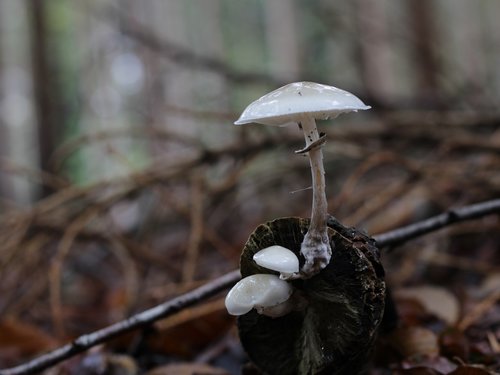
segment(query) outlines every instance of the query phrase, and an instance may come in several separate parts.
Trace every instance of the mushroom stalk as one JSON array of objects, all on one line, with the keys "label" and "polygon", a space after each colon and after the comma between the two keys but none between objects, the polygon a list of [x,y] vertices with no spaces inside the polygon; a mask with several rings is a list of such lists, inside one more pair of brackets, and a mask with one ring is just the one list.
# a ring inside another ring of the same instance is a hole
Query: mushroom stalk
[{"label": "mushroom stalk", "polygon": [[301,126],[304,134],[306,145],[305,150],[308,150],[312,176],[312,185],[313,191],[312,208],[310,225],[301,245],[301,253],[305,259],[305,263],[301,270],[301,274],[306,278],[312,277],[328,265],[330,260],[332,251],[329,241],[327,229],[327,204],[325,182],[325,173],[323,163],[323,157],[319,135],[314,118],[305,115],[301,120]]},{"label": "mushroom stalk", "polygon": [[295,153],[309,154],[312,173],[313,200],[310,226],[301,245],[301,253],[305,259],[305,263],[298,274],[286,275],[285,279],[304,278],[310,278],[318,273],[329,264],[332,251],[328,236],[326,223],[327,219],[327,204],[325,190],[325,182],[321,146],[326,137],[320,135],[316,127],[315,119],[323,119],[334,118],[343,113],[369,109],[360,99],[348,92],[331,86],[310,82],[294,82],[273,91],[256,100],[245,109],[235,124],[240,125],[256,122],[267,125],[282,126],[294,123],[299,123],[304,133],[306,144],[305,148]]}]

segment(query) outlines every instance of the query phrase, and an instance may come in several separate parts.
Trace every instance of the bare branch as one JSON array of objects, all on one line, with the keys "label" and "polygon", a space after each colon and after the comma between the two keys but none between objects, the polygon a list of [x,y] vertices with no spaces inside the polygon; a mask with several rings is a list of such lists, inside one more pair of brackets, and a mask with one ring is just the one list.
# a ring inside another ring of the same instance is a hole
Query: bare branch
[{"label": "bare branch", "polygon": [[413,224],[384,233],[372,236],[376,240],[378,247],[393,247],[401,244],[415,238],[453,224],[464,221],[479,218],[491,214],[500,212],[500,199],[496,199],[454,209],[451,209],[444,213]]},{"label": "bare branch", "polygon": [[192,291],[159,305],[135,315],[127,319],[89,334],[83,335],[74,340],[73,342],[19,366],[8,369],[0,370],[0,375],[12,375],[31,374],[39,372],[51,366],[71,357],[88,349],[129,331],[147,326],[160,319],[170,316],[183,309],[191,306],[216,294],[234,284],[240,277],[239,270],[235,270],[212,281]]},{"label": "bare branch", "polygon": [[[0,370],[0,375],[19,375],[30,374],[41,371],[49,367],[97,345],[107,341],[124,333],[147,326],[158,320],[174,314],[182,310],[206,299],[231,286],[240,278],[239,270],[235,270],[212,281],[192,291],[119,322],[92,333],[80,336],[73,342],[19,366],[7,369]],[[453,224],[464,221],[478,218],[495,213],[500,213],[500,198],[480,203],[449,210],[444,213],[416,223],[388,232],[373,236],[379,247],[393,247],[415,238]]]}]

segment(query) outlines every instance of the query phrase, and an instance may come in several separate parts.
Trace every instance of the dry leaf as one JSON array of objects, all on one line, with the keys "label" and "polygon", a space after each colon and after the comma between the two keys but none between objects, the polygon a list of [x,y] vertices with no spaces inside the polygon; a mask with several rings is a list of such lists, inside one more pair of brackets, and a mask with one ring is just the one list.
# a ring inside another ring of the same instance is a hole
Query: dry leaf
[{"label": "dry leaf", "polygon": [[12,360],[19,358],[30,357],[39,353],[52,349],[58,345],[58,341],[35,326],[18,320],[14,318],[8,318],[0,321],[0,358]]},{"label": "dry leaf", "polygon": [[421,327],[416,326],[412,327],[404,327],[396,329],[388,336],[391,346],[405,358],[416,356],[431,357],[438,356],[439,352],[438,339],[436,335],[431,331]]},{"label": "dry leaf", "polygon": [[465,336],[463,332],[457,329],[450,329],[443,332],[440,336],[439,341],[442,354],[450,358],[458,357],[465,361],[468,359],[470,351],[470,345],[468,340]]},{"label": "dry leaf", "polygon": [[496,373],[492,371],[487,370],[484,366],[478,365],[462,365],[464,366],[459,366],[457,369],[452,372],[449,373],[449,375],[495,375]]},{"label": "dry leaf", "polygon": [[450,327],[458,321],[460,313],[460,306],[458,301],[454,294],[443,288],[434,286],[418,286],[420,287],[401,288],[394,291],[394,297],[397,299],[413,299],[419,302],[424,307],[426,311],[432,314],[446,322]]},{"label": "dry leaf", "polygon": [[420,302],[413,298],[409,299],[403,298],[399,298],[397,301],[397,311],[398,317],[400,321],[402,326],[411,326],[420,325],[428,320],[429,314],[425,308]]},{"label": "dry leaf", "polygon": [[394,375],[441,375],[444,373],[439,372],[428,367],[413,367],[415,368],[408,369],[404,369],[396,370],[391,373]]},{"label": "dry leaf", "polygon": [[445,357],[439,356],[433,357],[414,357],[408,360],[403,361],[401,365],[404,370],[409,369],[432,370],[440,374],[447,374],[456,369],[457,365]]},{"label": "dry leaf", "polygon": [[144,375],[230,375],[226,370],[210,366],[206,364],[190,363],[181,363],[179,364],[171,364],[155,368]]}]

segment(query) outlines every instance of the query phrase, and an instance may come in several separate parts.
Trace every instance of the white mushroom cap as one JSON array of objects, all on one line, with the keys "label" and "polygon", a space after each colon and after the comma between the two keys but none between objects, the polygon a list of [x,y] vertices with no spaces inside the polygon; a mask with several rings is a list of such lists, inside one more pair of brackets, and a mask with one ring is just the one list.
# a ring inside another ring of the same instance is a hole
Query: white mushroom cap
[{"label": "white mushroom cap", "polygon": [[299,271],[299,259],[292,251],[284,247],[278,245],[274,245],[261,250],[254,255],[253,259],[258,265],[274,271],[277,271],[281,273],[280,279],[285,279],[291,275]]},{"label": "white mushroom cap", "polygon": [[276,306],[287,300],[293,292],[293,287],[288,283],[275,275],[267,274],[257,274],[246,277],[241,280],[231,289],[226,297],[225,302],[226,308],[229,314],[234,315],[242,315],[247,313],[254,307],[261,311],[266,307]]},{"label": "white mushroom cap", "polygon": [[254,122],[267,125],[284,126],[301,121],[300,117],[306,114],[316,119],[323,119],[334,118],[342,113],[360,110],[366,110],[372,108],[363,103],[360,99],[348,92],[331,86],[310,82],[298,82],[288,84],[269,93],[250,104],[235,123],[237,125],[241,125]]}]

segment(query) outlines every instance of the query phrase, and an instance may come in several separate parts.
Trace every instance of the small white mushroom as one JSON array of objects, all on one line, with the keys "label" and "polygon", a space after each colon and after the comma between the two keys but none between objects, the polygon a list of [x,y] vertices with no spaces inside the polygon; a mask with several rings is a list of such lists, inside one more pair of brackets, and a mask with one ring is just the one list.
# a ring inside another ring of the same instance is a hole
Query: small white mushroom
[{"label": "small white mushroom", "polygon": [[267,125],[284,126],[294,123],[298,123],[304,134],[306,146],[297,153],[307,153],[309,157],[312,175],[313,197],[311,220],[309,228],[301,245],[301,253],[306,259],[301,271],[302,278],[310,278],[322,270],[329,263],[331,256],[331,248],[327,232],[327,204],[322,151],[321,147],[325,140],[320,134],[317,129],[315,120],[333,118],[342,113],[370,109],[360,99],[348,92],[331,86],[310,82],[296,82],[284,86],[264,96],[250,104],[235,123],[237,126],[254,122]]},{"label": "small white mushroom", "polygon": [[280,272],[280,279],[287,280],[299,272],[299,259],[292,251],[284,247],[278,245],[274,245],[261,250],[254,254],[253,259],[258,265],[274,271]]},{"label": "small white mushroom", "polygon": [[[229,314],[238,316],[248,313],[252,308],[256,308],[258,312],[266,315],[266,308],[270,308],[281,304],[290,298],[293,291],[292,285],[275,275],[267,274],[256,274],[244,278],[237,283],[229,292],[225,300],[226,308]],[[281,316],[289,312],[289,309],[284,309],[277,314],[272,308],[270,316],[276,317]]]}]

